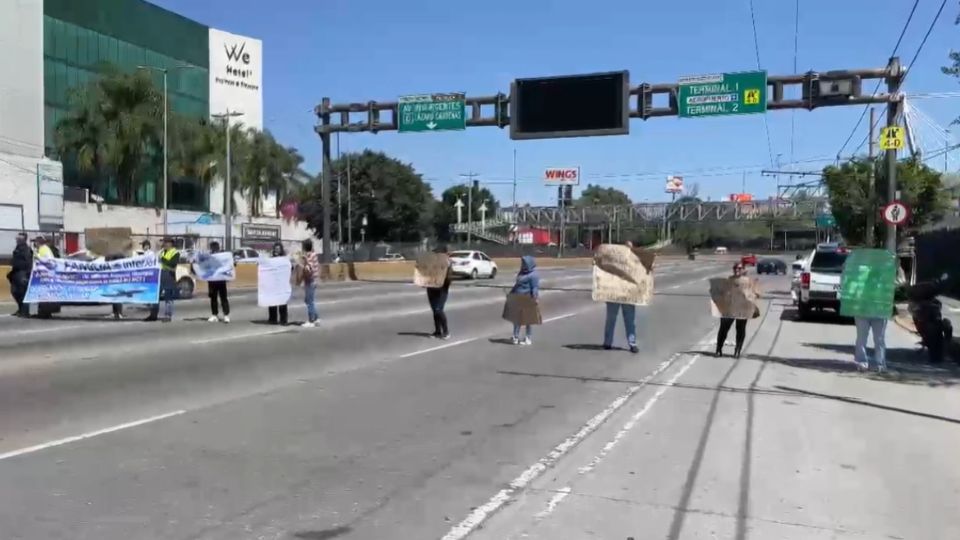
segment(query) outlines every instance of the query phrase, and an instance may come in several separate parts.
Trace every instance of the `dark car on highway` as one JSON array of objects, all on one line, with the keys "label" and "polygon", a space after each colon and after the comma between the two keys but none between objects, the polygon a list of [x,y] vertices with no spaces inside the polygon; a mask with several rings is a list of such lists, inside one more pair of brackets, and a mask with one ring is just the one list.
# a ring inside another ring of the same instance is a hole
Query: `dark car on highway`
[{"label": "dark car on highway", "polygon": [[787,266],[785,262],[779,259],[761,259],[756,266],[758,274],[769,274],[774,275],[787,273]]}]

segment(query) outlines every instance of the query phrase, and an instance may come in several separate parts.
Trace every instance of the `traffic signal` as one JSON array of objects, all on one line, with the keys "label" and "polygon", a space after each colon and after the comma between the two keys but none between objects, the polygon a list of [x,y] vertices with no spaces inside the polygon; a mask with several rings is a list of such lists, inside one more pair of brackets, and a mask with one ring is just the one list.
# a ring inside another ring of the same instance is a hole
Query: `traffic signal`
[{"label": "traffic signal", "polygon": [[511,84],[510,115],[511,139],[534,139],[629,134],[630,103],[629,71],[620,71],[582,75],[526,79],[517,79]]}]

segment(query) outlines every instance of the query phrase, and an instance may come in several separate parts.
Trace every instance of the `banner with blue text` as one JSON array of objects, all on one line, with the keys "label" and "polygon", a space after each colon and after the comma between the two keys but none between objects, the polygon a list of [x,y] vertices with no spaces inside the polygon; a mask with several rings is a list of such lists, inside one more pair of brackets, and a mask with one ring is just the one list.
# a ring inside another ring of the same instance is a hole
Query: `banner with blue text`
[{"label": "banner with blue text", "polygon": [[39,259],[34,262],[25,299],[26,303],[73,303],[112,304],[117,303],[140,304],[153,304],[158,302],[159,292],[160,271],[156,255],[149,254],[111,261],[79,261],[67,259]]}]

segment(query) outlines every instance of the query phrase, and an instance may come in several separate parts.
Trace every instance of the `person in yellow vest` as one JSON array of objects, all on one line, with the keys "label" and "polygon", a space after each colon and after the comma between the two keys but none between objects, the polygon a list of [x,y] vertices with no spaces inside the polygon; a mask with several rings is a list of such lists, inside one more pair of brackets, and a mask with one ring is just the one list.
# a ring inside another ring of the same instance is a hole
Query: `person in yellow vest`
[{"label": "person in yellow vest", "polygon": [[[177,294],[176,271],[180,261],[180,252],[174,247],[172,238],[164,238],[161,251],[157,254],[161,270],[160,275],[160,298],[164,303],[164,315],[163,322],[171,322],[173,315],[173,302]],[[158,320],[159,310],[159,304],[155,304],[146,320],[149,321],[154,321]]]},{"label": "person in yellow vest", "polygon": [[[39,235],[34,240],[36,248],[34,252],[36,259],[40,260],[58,258],[59,254],[56,249],[50,246],[45,236]],[[60,305],[56,303],[43,302],[38,304],[38,312],[37,317],[43,319],[48,319],[52,317],[52,314],[60,312]]]}]

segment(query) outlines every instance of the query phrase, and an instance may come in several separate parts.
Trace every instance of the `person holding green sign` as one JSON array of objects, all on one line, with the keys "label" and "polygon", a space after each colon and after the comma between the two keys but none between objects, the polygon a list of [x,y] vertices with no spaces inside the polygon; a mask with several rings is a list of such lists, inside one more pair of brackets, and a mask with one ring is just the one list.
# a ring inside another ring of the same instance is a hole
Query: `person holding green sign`
[{"label": "person holding green sign", "polygon": [[894,291],[897,274],[897,265],[896,258],[891,252],[881,249],[859,249],[851,252],[844,265],[841,281],[840,299],[841,303],[840,312],[842,316],[854,317],[857,333],[854,356],[858,369],[865,370],[872,368],[867,353],[866,344],[870,333],[873,332],[874,350],[872,366],[879,372],[886,371],[885,332],[888,320],[893,312]]}]

